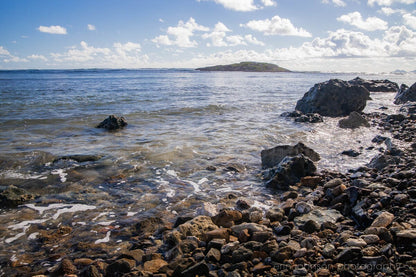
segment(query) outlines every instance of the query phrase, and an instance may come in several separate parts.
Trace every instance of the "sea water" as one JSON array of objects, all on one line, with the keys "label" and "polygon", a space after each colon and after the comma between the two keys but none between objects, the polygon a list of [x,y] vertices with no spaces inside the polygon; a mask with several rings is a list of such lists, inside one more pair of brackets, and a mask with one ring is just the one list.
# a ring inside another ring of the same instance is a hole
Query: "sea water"
[{"label": "sea water", "polygon": [[[322,155],[317,168],[343,171],[363,165],[378,153],[378,146],[371,142],[372,137],[383,132],[374,127],[348,130],[337,128],[338,119],[325,118],[323,123],[312,124],[296,123],[291,119],[279,116],[284,112],[293,111],[297,101],[316,83],[334,78],[350,80],[358,76],[365,79],[386,79],[411,86],[416,79],[415,74],[387,75],[304,73],[200,72],[192,70],[42,70],[0,71],[0,186],[15,185],[37,196],[33,201],[14,209],[0,210],[0,255],[4,257],[27,247],[29,241],[38,235],[38,229],[31,231],[32,225],[53,226],[68,225],[81,232],[93,232],[91,239],[97,243],[110,241],[111,231],[99,232],[104,226],[119,226],[149,216],[161,216],[172,221],[176,215],[194,215],[200,211],[202,203],[211,203],[220,208],[227,205],[226,199],[230,196],[248,199],[252,205],[266,208],[279,202],[279,195],[265,187],[261,177],[260,151],[278,145],[302,142]],[[373,93],[364,112],[378,111],[383,106],[388,108],[387,113],[394,113],[400,108],[392,103],[395,93]],[[110,114],[125,117],[128,123],[126,128],[112,133],[95,127]],[[98,160],[80,162],[58,158],[70,155],[96,155]],[[361,151],[361,155],[354,158],[339,154],[350,149]],[[370,146],[375,146],[374,150],[366,150]]]}]

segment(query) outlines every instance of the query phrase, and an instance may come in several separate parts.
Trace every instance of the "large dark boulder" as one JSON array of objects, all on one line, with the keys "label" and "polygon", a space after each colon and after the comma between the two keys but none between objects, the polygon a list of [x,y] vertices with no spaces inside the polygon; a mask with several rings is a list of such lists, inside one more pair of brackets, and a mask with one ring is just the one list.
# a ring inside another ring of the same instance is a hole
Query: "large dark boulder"
[{"label": "large dark boulder", "polygon": [[307,157],[302,154],[298,154],[300,155],[290,157],[288,156],[283,159],[275,168],[269,170],[268,175],[268,179],[265,184],[269,187],[280,190],[287,190],[290,186],[294,185],[299,182],[302,177],[313,175],[315,174],[317,169],[313,161]]},{"label": "large dark boulder", "polygon": [[350,115],[346,118],[341,119],[338,124],[340,128],[346,128],[353,129],[358,128],[362,126],[366,127],[370,127],[370,125],[368,121],[360,114],[354,111],[355,112],[350,113]]},{"label": "large dark boulder", "polygon": [[349,81],[350,84],[355,85],[360,85],[365,87],[368,91],[373,92],[396,92],[400,89],[399,88],[398,84],[389,80],[366,80],[358,77],[354,79]]},{"label": "large dark boulder", "polygon": [[124,117],[118,117],[114,115],[110,115],[110,116],[100,123],[97,127],[98,128],[103,128],[109,130],[115,130],[120,129],[128,125]]},{"label": "large dark boulder", "polygon": [[407,102],[415,102],[416,100],[416,83],[415,83],[409,88],[408,89],[406,85],[402,85],[399,90],[395,97],[394,103],[397,104],[403,104]]},{"label": "large dark boulder", "polygon": [[336,79],[331,79],[331,80],[321,83],[316,84],[297,102],[296,109],[305,114],[310,113],[317,113],[324,116],[336,117],[349,115],[353,111],[361,112],[366,107],[366,101],[370,99],[370,93],[366,88],[360,85],[354,85],[342,80]]},{"label": "large dark boulder", "polygon": [[313,161],[321,160],[319,154],[312,149],[308,147],[301,142],[300,142],[293,146],[287,145],[283,145],[277,146],[273,148],[261,151],[261,155],[262,165],[263,168],[271,168],[278,165],[286,156],[295,156],[299,154],[302,154],[308,157]]}]

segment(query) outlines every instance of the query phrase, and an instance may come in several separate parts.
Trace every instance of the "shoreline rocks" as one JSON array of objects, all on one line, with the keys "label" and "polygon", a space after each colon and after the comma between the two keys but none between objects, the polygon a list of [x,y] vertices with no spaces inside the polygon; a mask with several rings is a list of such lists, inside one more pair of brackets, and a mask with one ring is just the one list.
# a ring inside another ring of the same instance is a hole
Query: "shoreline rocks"
[{"label": "shoreline rocks", "polygon": [[305,114],[310,113],[317,113],[323,116],[337,117],[338,116],[348,116],[352,111],[360,112],[366,107],[366,101],[370,99],[370,92],[364,87],[360,85],[353,85],[345,81],[337,79],[332,79],[322,83],[315,84],[297,103],[295,109]]},{"label": "shoreline rocks", "polygon": [[394,104],[404,104],[407,102],[415,102],[416,100],[416,83],[414,83],[409,89],[406,85],[402,85],[399,90],[395,97]]},{"label": "shoreline rocks", "polygon": [[110,131],[117,130],[123,128],[128,125],[127,122],[124,117],[118,117],[114,115],[111,115],[108,117],[96,126],[96,128],[102,128]]}]

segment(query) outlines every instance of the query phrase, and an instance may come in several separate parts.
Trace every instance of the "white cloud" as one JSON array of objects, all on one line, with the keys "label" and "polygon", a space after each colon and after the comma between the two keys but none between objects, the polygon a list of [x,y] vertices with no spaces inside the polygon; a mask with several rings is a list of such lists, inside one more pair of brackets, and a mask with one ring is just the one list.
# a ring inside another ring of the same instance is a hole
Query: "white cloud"
[{"label": "white cloud", "polygon": [[404,23],[411,28],[415,30],[416,30],[416,16],[415,16],[411,14],[407,13],[408,14],[404,14],[403,17]]},{"label": "white cloud", "polygon": [[71,47],[69,50],[63,53],[51,53],[51,57],[58,63],[66,64],[70,61],[71,67],[96,67],[119,68],[136,68],[143,67],[143,65],[148,63],[148,59],[147,55],[141,55],[141,46],[139,43],[129,42],[123,43],[117,42],[113,43],[113,48],[101,48],[88,45],[85,41],[81,41],[80,45]]},{"label": "white cloud", "polygon": [[[344,1],[340,0],[331,0],[331,1],[335,6],[340,7],[345,7],[346,5],[346,3]],[[322,0],[322,3],[327,4],[331,3],[330,2],[329,0]]]},{"label": "white cloud", "polygon": [[258,20],[252,20],[245,24],[241,24],[240,26],[249,28],[257,31],[262,32],[266,35],[275,35],[292,36],[309,37],[313,36],[311,34],[302,28],[298,28],[294,27],[290,20],[285,18],[281,18],[276,15],[272,19]]},{"label": "white cloud", "polygon": [[202,35],[203,40],[204,39],[211,39],[211,43],[206,45],[210,46],[214,46],[219,47],[224,46],[228,46],[228,45],[224,40],[225,37],[227,32],[231,32],[231,30],[226,27],[222,22],[218,22],[215,26],[213,31],[210,33],[206,33]]},{"label": "white cloud", "polygon": [[385,15],[390,16],[396,13],[404,13],[404,10],[398,9],[393,9],[389,7],[383,7],[377,12],[379,12]]},{"label": "white cloud", "polygon": [[33,60],[35,60],[48,61],[48,60],[45,56],[41,55],[33,54],[29,56],[26,58]]},{"label": "white cloud", "polygon": [[388,23],[385,21],[379,18],[375,17],[370,17],[365,20],[364,20],[359,12],[353,12],[339,17],[338,16],[337,20],[342,22],[347,23],[360,29],[368,31],[385,30],[388,28]]},{"label": "white cloud", "polygon": [[39,26],[38,29],[41,32],[52,34],[67,34],[67,32],[66,28],[63,27],[58,25],[53,25],[55,26]]},{"label": "white cloud", "polygon": [[262,2],[264,6],[277,6],[276,2],[275,2],[271,0],[261,0],[261,2]]},{"label": "white cloud", "polygon": [[262,46],[266,45],[262,42],[258,40],[250,34],[246,35],[244,37],[247,42],[252,44],[254,45],[258,45]]},{"label": "white cloud", "polygon": [[[244,12],[253,11],[258,9],[260,8],[255,5],[254,4],[254,0],[197,0],[198,2],[203,1],[214,1],[215,3],[223,5],[226,9],[230,9],[231,10]],[[266,2],[270,2],[272,1],[268,1]]]},{"label": "white cloud", "polygon": [[24,58],[21,58],[17,56],[12,55],[9,51],[2,46],[0,46],[0,58],[2,58],[4,63],[17,62],[28,62],[28,60]]},{"label": "white cloud", "polygon": [[95,25],[89,24],[87,25],[88,29],[88,30],[93,31],[97,30],[96,29]]},{"label": "white cloud", "polygon": [[179,21],[177,27],[168,27],[167,32],[166,30],[167,35],[161,35],[151,40],[158,45],[174,45],[185,48],[195,47],[199,44],[197,42],[191,39],[195,31],[209,31],[209,28],[203,26],[196,23],[195,19],[191,17],[187,22]]},{"label": "white cloud", "polygon": [[394,3],[408,4],[412,4],[416,3],[416,0],[368,0],[368,5],[373,6],[375,5],[373,4],[378,4],[380,6],[390,6]]},{"label": "white cloud", "polygon": [[2,46],[0,46],[0,56],[9,56],[10,54],[10,52]]}]

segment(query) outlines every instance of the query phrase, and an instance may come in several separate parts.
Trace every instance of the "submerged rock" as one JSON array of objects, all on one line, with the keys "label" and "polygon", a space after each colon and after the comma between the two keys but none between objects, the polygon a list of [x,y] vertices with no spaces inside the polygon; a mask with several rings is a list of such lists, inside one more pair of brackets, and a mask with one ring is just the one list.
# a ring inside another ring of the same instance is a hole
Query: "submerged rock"
[{"label": "submerged rock", "polygon": [[281,145],[270,149],[262,150],[261,152],[262,168],[271,168],[278,165],[286,156],[295,156],[299,154],[302,154],[308,157],[313,161],[316,161],[320,160],[320,155],[310,148],[303,144],[300,142],[293,146],[287,145]]},{"label": "submerged rock", "polygon": [[111,115],[103,121],[98,125],[97,124],[97,128],[103,128],[107,130],[115,130],[120,129],[128,125],[127,122],[124,117],[118,117],[114,115]]},{"label": "submerged rock", "polygon": [[313,175],[315,174],[317,169],[313,161],[307,157],[302,154],[292,157],[288,156],[281,161],[276,168],[274,168],[269,171],[269,175],[270,179],[266,183],[269,187],[281,190],[285,190],[289,188],[289,186],[294,185],[300,181],[302,177]]},{"label": "submerged rock", "polygon": [[340,120],[338,124],[340,128],[344,128],[353,129],[358,128],[362,126],[366,127],[370,127],[370,125],[368,122],[362,115],[355,111],[354,111],[350,113],[348,117]]},{"label": "submerged rock", "polygon": [[416,101],[416,83],[415,83],[409,88],[406,87],[408,86],[401,86],[399,91],[398,92],[395,97],[394,104],[403,104],[407,102],[412,102]]},{"label": "submerged rock", "polygon": [[350,84],[356,85],[360,85],[366,88],[368,91],[373,92],[396,92],[400,89],[397,83],[387,80],[367,80],[357,77],[354,79],[349,81]]},{"label": "submerged rock", "polygon": [[14,208],[26,202],[34,199],[35,197],[34,195],[30,193],[23,189],[17,187],[13,185],[11,185],[3,189],[0,193],[0,208]]},{"label": "submerged rock", "polygon": [[303,113],[317,113],[321,115],[334,117],[341,116],[346,116],[355,111],[360,112],[366,107],[366,101],[370,99],[370,93],[366,88],[360,85],[353,85],[348,82],[336,79],[331,79],[331,80],[321,83],[316,84],[298,101],[295,109],[300,111]]}]

